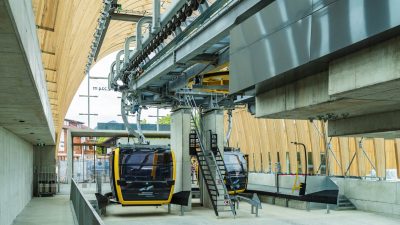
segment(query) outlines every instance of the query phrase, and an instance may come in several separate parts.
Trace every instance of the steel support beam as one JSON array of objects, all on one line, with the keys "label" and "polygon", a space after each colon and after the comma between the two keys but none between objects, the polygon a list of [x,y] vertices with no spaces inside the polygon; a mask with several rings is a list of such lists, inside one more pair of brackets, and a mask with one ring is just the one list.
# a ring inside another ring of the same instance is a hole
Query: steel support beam
[{"label": "steel support beam", "polygon": [[[94,61],[96,61],[101,48],[103,42],[107,32],[110,21],[111,16],[109,16],[106,19],[104,27],[104,32],[101,33],[100,39],[98,45],[98,46],[95,51],[94,56]],[[118,0],[113,0],[112,3],[113,5],[118,3]],[[113,10],[113,8],[110,9]],[[111,15],[111,13],[110,11],[110,15]]]},{"label": "steel support beam", "polygon": [[110,19],[113,20],[123,21],[132,22],[138,22],[144,16],[131,14],[115,13],[110,13]]},{"label": "steel support beam", "polygon": [[207,49],[229,35],[230,30],[236,25],[274,1],[272,0],[256,0],[238,1],[240,0],[232,2],[221,10],[218,16],[203,23],[194,34],[188,37],[178,44],[161,59],[149,67],[144,74],[142,74],[134,85],[135,89],[142,89],[151,84],[155,81],[159,81],[165,75],[177,67],[177,65],[181,65],[201,54]]}]

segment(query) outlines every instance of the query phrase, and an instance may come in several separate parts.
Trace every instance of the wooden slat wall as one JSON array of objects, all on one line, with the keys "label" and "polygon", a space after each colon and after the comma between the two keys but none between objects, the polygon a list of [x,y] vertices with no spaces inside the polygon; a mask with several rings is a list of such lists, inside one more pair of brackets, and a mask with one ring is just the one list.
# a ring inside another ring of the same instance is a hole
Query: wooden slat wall
[{"label": "wooden slat wall", "polygon": [[386,165],[385,144],[385,140],[382,138],[378,138],[374,139],[374,158],[377,175],[379,177],[384,177],[386,172],[385,171]]},{"label": "wooden slat wall", "polygon": [[396,139],[394,144],[395,148],[395,150],[394,148],[396,162],[395,162],[397,169],[397,176],[400,177],[400,139]]},{"label": "wooden slat wall", "polygon": [[[348,149],[353,160],[353,161],[350,165],[350,169],[346,175],[356,176],[360,176],[358,154],[359,156],[358,144],[356,138],[348,138],[349,142]],[[346,149],[341,150],[344,151],[346,151]]]},{"label": "wooden slat wall", "polygon": [[341,163],[341,167],[342,167],[341,171],[342,171],[341,175],[344,175],[350,163],[350,162],[352,155],[350,155],[350,151],[346,151],[347,148],[348,150],[349,144],[349,138],[339,137],[341,138],[338,138],[340,154],[339,156]]},{"label": "wooden slat wall", "polygon": [[[52,109],[53,117],[57,134],[61,129],[65,115],[74,96],[85,75],[84,71],[91,44],[103,4],[101,0],[34,0],[32,1],[39,42],[41,47],[43,64],[46,74],[47,86]],[[99,54],[98,60],[115,51],[123,49],[123,45],[125,38],[135,34],[135,23],[119,21],[111,21]],[[142,15],[151,15],[152,4],[152,0],[119,0],[118,3],[122,4],[122,9],[134,13]],[[169,5],[172,0],[161,0],[161,11],[164,11]]]},{"label": "wooden slat wall", "polygon": [[[321,141],[319,130],[315,129],[315,122],[312,123],[308,123],[308,128],[310,135],[311,148],[308,150],[313,153],[312,154],[313,168],[313,172],[316,173],[318,169],[318,164],[319,166],[321,161],[320,157]],[[315,151],[310,151],[313,149],[315,149]]]},{"label": "wooden slat wall", "polygon": [[[400,175],[400,139],[392,140],[387,140],[380,138],[343,137],[325,138],[324,123],[318,121],[294,120],[272,119],[259,119],[255,118],[248,113],[246,109],[237,109],[233,111],[233,117],[232,132],[230,140],[230,145],[240,147],[243,152],[249,154],[249,167],[251,171],[258,171],[266,172],[270,171],[268,154],[270,155],[271,165],[271,171],[276,171],[275,165],[278,159],[278,153],[280,160],[282,173],[295,173],[297,166],[297,151],[301,156],[302,173],[306,172],[304,156],[302,147],[289,143],[294,141],[303,143],[307,146],[307,151],[311,152],[313,165],[313,172],[316,173],[321,164],[321,155],[326,153],[325,145],[326,141],[330,141],[332,150],[329,154],[330,170],[330,174],[342,176],[348,168],[354,154],[356,155],[349,169],[348,176],[368,176],[373,168],[358,144],[362,140],[364,150],[377,170],[376,172],[378,177],[385,177],[385,173],[386,169],[397,169],[398,178]],[[288,171],[287,158],[287,152],[289,156],[290,171]],[[333,152],[338,162],[334,158],[332,153]]]},{"label": "wooden slat wall", "polygon": [[290,173],[295,173],[297,168],[297,156],[296,152],[297,148],[295,145],[289,143],[292,142],[290,141],[296,140],[297,136],[296,130],[294,125],[295,121],[293,120],[284,120],[285,125],[286,129],[286,135],[287,139],[286,141],[288,144],[289,157],[290,167]]}]

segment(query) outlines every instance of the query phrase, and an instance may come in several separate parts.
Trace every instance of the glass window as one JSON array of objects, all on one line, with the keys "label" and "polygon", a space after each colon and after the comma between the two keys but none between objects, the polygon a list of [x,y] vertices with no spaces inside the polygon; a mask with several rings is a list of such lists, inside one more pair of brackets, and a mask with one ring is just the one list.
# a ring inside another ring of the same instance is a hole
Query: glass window
[{"label": "glass window", "polygon": [[146,180],[151,179],[151,177],[153,166],[154,153],[150,152],[146,153],[141,152],[139,153],[131,154],[127,154],[123,155],[121,163],[121,170],[122,176],[123,174],[125,178],[133,178],[133,180]]},{"label": "glass window", "polygon": [[268,152],[268,161],[269,169],[269,173],[272,173],[272,164],[270,152]]},{"label": "glass window", "polygon": [[313,158],[312,152],[308,152],[307,155],[307,159],[308,169],[307,173],[309,174],[313,174],[314,171]]},{"label": "glass window", "polygon": [[299,152],[297,152],[297,161],[298,169],[298,173],[302,173],[302,166],[301,153]]},{"label": "glass window", "polygon": [[325,153],[320,153],[321,163],[320,169],[320,173],[321,175],[326,174],[326,157]]},{"label": "glass window", "polygon": [[247,168],[247,164],[245,158],[240,154],[226,154],[228,153],[224,154],[224,162],[229,173],[230,172],[246,172]]},{"label": "glass window", "polygon": [[172,179],[173,166],[172,161],[172,157],[170,152],[160,152],[160,153],[152,151],[133,151],[128,152],[121,152],[120,163],[121,165],[120,170],[121,176],[128,180],[140,181],[157,180],[161,180]]},{"label": "glass window", "polygon": [[172,153],[166,149],[132,148],[127,148],[125,149],[120,149],[119,162],[120,166],[119,170],[120,176],[120,186],[123,199],[129,201],[167,200],[169,197],[172,190],[173,180],[173,168]]},{"label": "glass window", "polygon": [[286,152],[286,169],[287,173],[288,173],[292,172],[290,170],[290,157],[289,152]]}]

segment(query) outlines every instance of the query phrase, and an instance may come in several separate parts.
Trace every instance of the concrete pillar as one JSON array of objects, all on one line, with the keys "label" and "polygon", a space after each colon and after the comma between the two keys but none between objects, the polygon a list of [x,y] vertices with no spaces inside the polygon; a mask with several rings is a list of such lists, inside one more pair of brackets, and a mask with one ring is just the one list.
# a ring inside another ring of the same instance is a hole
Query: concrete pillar
[{"label": "concrete pillar", "polygon": [[[203,131],[202,129],[203,138],[206,140],[202,143],[205,143],[205,148],[210,151],[210,142],[211,144],[210,135],[210,130],[217,135],[218,142],[217,143],[219,149],[220,149],[222,155],[223,153],[224,131],[224,119],[223,110],[212,110],[202,115],[202,125]],[[212,204],[205,185],[203,180],[201,180],[202,184],[202,201],[204,206],[210,208],[212,208]],[[223,198],[223,195],[220,195],[221,198]]]},{"label": "concrete pillar", "polygon": [[[189,141],[190,127],[191,113],[190,109],[179,109],[172,112],[171,117],[171,148],[173,152],[174,150],[176,161],[176,170],[175,193],[182,191],[191,191],[191,162],[189,152]],[[191,195],[189,201],[189,206],[183,208],[186,211],[191,211]],[[172,209],[180,210],[180,207],[175,207]]]},{"label": "concrete pillar", "polygon": [[73,160],[74,153],[73,151],[71,131],[68,129],[66,130],[67,134],[66,142],[67,156],[67,178],[68,178],[67,182],[70,183],[72,178],[73,178],[73,171],[74,173],[73,166]]}]

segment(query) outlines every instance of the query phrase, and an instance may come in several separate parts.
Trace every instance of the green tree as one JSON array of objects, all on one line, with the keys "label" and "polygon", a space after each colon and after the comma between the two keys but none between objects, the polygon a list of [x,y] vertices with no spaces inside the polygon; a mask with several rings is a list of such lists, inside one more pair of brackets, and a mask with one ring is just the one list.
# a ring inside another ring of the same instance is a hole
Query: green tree
[{"label": "green tree", "polygon": [[161,124],[171,124],[171,115],[169,114],[165,116],[158,119],[158,123]]},{"label": "green tree", "polygon": [[[101,147],[99,145],[96,149],[96,154],[101,155],[101,154],[105,154],[106,150],[105,147]],[[100,137],[98,138],[97,138],[96,142],[97,144],[101,144],[109,139],[108,137]]]}]

